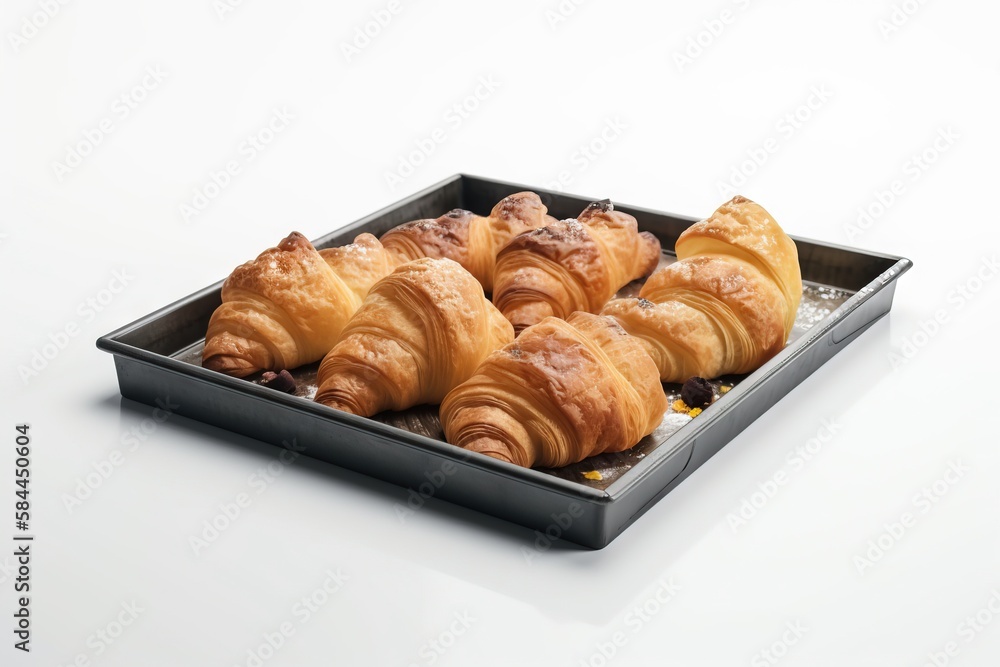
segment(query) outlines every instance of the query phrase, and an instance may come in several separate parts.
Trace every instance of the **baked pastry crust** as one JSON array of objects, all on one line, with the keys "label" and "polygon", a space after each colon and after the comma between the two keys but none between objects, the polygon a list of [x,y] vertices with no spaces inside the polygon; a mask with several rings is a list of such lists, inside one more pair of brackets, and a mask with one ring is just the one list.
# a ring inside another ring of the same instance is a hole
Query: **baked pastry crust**
[{"label": "baked pastry crust", "polygon": [[448,443],[522,466],[563,466],[603,452],[616,452],[630,448],[656,428],[668,405],[656,368],[639,341],[626,333],[612,318],[577,312],[566,320],[550,317],[524,330],[516,340],[490,355],[471,378],[454,389],[441,404],[440,417]]},{"label": "baked pastry crust", "polygon": [[796,245],[762,206],[742,196],[737,196],[718,208],[712,216],[691,226],[681,234],[675,246],[677,258],[683,260],[690,257],[712,255],[742,259],[753,266],[777,285],[783,295],[786,305],[784,324],[786,338],[790,334],[802,295],[802,281]]},{"label": "baked pastry crust", "polygon": [[656,267],[660,257],[660,242],[651,233],[639,232],[635,217],[614,209],[609,200],[590,204],[577,219],[563,220],[516,237],[498,254],[494,283],[493,301],[513,325],[517,333],[549,316],[565,318],[575,311],[598,312],[617,291],[633,280],[649,275]]},{"label": "baked pastry crust", "polygon": [[275,247],[266,250],[255,259],[236,268],[222,286],[222,303],[213,314],[208,327],[202,366],[237,377],[244,377],[263,370],[278,371],[317,361],[330,350],[372,284],[391,271],[393,260],[373,235],[361,233],[352,244],[318,252],[301,233],[293,232]]},{"label": "baked pastry crust", "polygon": [[538,195],[532,192],[520,192],[504,198],[494,206],[489,216],[480,216],[466,210],[456,209],[436,219],[417,220],[395,227],[381,237],[382,242],[398,264],[424,257],[451,259],[465,268],[477,279],[487,293],[491,293],[497,254],[516,236],[554,222]]},{"label": "baked pastry crust", "polygon": [[485,297],[482,288],[472,275],[452,260],[423,258],[403,265],[372,287],[364,302],[343,331],[339,341],[323,360],[319,368],[316,401],[343,411],[367,417],[386,410],[401,410],[417,405],[439,403],[451,389],[470,377],[488,354],[514,339],[512,326]]},{"label": "baked pastry crust", "polygon": [[679,237],[677,245],[678,261],[654,273],[641,288],[640,298],[612,300],[601,312],[615,318],[629,333],[642,340],[660,371],[661,381],[678,383],[694,376],[709,378],[753,371],[784,348],[792,328],[801,296],[801,279],[795,244],[761,206],[739,196],[719,208],[711,218],[693,225]]}]

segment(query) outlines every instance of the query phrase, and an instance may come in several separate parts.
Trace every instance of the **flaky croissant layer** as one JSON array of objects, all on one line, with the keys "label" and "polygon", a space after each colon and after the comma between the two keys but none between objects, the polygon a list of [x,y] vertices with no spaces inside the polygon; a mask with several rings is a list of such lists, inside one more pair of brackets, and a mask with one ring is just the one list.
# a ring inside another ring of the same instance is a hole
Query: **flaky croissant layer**
[{"label": "flaky croissant layer", "polygon": [[550,317],[524,330],[516,340],[490,355],[469,379],[447,394],[441,406],[440,417],[448,443],[523,466],[563,466],[600,453],[628,450],[656,428],[668,407],[656,368],[638,340],[626,334],[611,318],[576,312],[566,320]]},{"label": "flaky croissant layer", "polygon": [[601,312],[616,319],[627,331],[641,341],[656,364],[663,382],[682,382],[693,376],[712,378],[727,374],[742,374],[756,369],[783,349],[793,326],[802,292],[801,278],[795,244],[761,206],[739,196],[719,208],[710,218],[693,225],[680,235],[676,248],[679,261],[655,272],[641,288],[640,298],[611,300]]},{"label": "flaky croissant layer", "polygon": [[598,312],[616,292],[630,282],[647,275],[654,270],[660,257],[660,243],[651,233],[638,231],[637,221],[633,216],[615,210],[609,200],[590,204],[577,219],[563,220],[515,237],[498,255],[494,279],[493,302],[513,324],[517,332],[550,316],[565,318],[575,311]]},{"label": "flaky croissant layer", "polygon": [[402,265],[372,287],[367,297],[319,368],[316,401],[343,411],[368,417],[385,410],[401,410],[420,404],[437,404],[454,387],[471,376],[488,354],[514,339],[513,328],[485,297],[481,286],[471,274],[452,260],[423,258]]},{"label": "flaky croissant layer", "polygon": [[374,236],[361,233],[352,244],[318,252],[307,239],[294,231],[276,246],[263,252],[254,260],[237,267],[222,285],[222,303],[213,314],[208,327],[202,359],[204,367],[239,377],[245,377],[259,371],[289,369],[321,359],[330,349],[372,285],[392,270],[393,260]]},{"label": "flaky croissant layer", "polygon": [[547,214],[547,209],[538,195],[532,192],[520,192],[506,197],[494,206],[489,216],[480,216],[466,210],[456,209],[436,219],[419,220],[399,225],[383,235],[380,239],[398,264],[424,257],[452,259],[468,270],[480,283],[487,293],[491,292],[497,254],[518,234],[539,228],[556,220]]},{"label": "flaky croissant layer", "polygon": [[742,260],[750,264],[777,286],[783,296],[786,306],[783,322],[786,340],[791,331],[802,295],[802,281],[796,245],[774,219],[762,206],[742,196],[737,196],[721,206],[707,219],[694,224],[682,233],[675,244],[676,256],[681,260],[693,257],[711,255]]}]

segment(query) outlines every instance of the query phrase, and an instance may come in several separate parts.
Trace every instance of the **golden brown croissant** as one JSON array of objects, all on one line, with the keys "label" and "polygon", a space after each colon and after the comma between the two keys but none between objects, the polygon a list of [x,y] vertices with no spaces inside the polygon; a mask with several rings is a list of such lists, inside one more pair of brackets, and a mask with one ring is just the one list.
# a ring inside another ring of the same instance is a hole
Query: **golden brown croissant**
[{"label": "golden brown croissant", "polygon": [[515,237],[498,255],[494,279],[493,302],[515,327],[515,333],[550,316],[564,318],[575,311],[598,312],[616,292],[630,282],[647,275],[655,269],[660,257],[660,243],[651,233],[638,231],[635,217],[615,210],[609,200],[590,204],[577,219],[564,220]]},{"label": "golden brown croissant", "polygon": [[350,245],[317,251],[307,239],[294,231],[276,247],[266,250],[255,260],[237,267],[222,285],[222,303],[213,314],[209,324],[202,358],[204,367],[242,378],[262,370],[282,370],[317,361],[332,348],[350,317],[360,305],[369,288],[392,269],[392,258],[372,234],[361,234]]},{"label": "golden brown croissant", "polygon": [[782,349],[793,326],[802,288],[795,244],[760,205],[738,196],[718,209],[711,218],[693,225],[681,235],[676,245],[679,261],[654,273],[640,290],[640,298],[611,300],[601,313],[614,317],[627,331],[644,342],[664,382],[682,382],[695,375],[707,378],[753,371]]},{"label": "golden brown croissant", "polygon": [[679,260],[697,256],[716,256],[743,259],[774,282],[781,291],[787,306],[784,323],[785,337],[789,335],[795,320],[802,293],[801,273],[795,244],[763,207],[741,195],[720,206],[710,218],[694,224],[681,234],[674,248]]},{"label": "golden brown croissant", "polygon": [[490,355],[470,379],[454,389],[442,402],[440,416],[448,443],[523,466],[560,467],[600,453],[622,451],[635,445],[660,423],[668,405],[656,368],[638,340],[630,336],[610,318],[577,311],[566,320],[550,317],[524,330],[514,342]]},{"label": "golden brown croissant", "polygon": [[423,257],[452,259],[468,270],[480,283],[487,293],[492,291],[496,256],[511,239],[523,232],[533,230],[556,220],[547,214],[547,209],[537,194],[530,192],[521,192],[506,197],[494,206],[490,215],[483,217],[461,209],[456,209],[436,219],[419,220],[403,224],[389,231],[381,237],[382,243],[399,264]]},{"label": "golden brown croissant", "polygon": [[363,416],[370,416],[385,410],[402,410],[416,405],[439,403],[450,390],[471,376],[488,354],[513,340],[513,328],[485,297],[481,286],[470,273],[451,260],[423,258],[400,266],[372,287],[363,304],[345,328],[339,341],[323,360],[319,368],[316,401],[340,410]]}]

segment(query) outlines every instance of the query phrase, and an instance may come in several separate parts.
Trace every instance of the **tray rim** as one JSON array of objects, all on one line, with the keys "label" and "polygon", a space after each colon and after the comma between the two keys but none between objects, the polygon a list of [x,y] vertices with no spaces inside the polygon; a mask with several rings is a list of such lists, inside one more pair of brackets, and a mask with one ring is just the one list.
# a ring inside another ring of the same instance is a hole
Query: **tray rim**
[{"label": "tray rim", "polygon": [[[521,467],[371,419],[345,413],[302,397],[279,393],[258,385],[126,343],[121,338],[170,313],[221,289],[223,279],[183,297],[98,338],[95,345],[103,351],[161,368],[269,403],[275,403],[333,421],[342,427],[378,435],[403,446],[429,450],[435,455],[478,468],[491,474],[545,488],[551,492],[591,503],[613,503],[656,471],[659,463],[696,441],[699,434],[734,410],[753,393],[766,385],[766,379],[807,352],[813,341],[823,337],[845,317],[912,267],[912,261],[905,257],[790,235],[793,240],[894,262],[892,266],[853,294],[849,299],[738,384],[714,403],[715,408],[673,432],[641,460],[604,489],[597,489],[534,469]],[[522,190],[586,200],[585,196],[462,173],[457,173],[313,240],[314,245],[322,246],[334,237],[352,233],[376,219],[455,183],[470,179]],[[702,218],[616,203],[621,209],[695,222]]]}]

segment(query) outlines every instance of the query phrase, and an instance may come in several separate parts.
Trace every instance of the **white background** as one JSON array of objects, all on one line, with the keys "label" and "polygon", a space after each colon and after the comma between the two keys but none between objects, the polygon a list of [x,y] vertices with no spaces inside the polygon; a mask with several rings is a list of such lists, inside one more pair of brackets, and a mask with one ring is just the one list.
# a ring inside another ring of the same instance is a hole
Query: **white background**
[{"label": "white background", "polygon": [[[997,247],[998,51],[996,2],[908,2],[893,26],[894,2],[610,2],[556,3],[408,0],[358,53],[344,49],[387,3],[245,2],[228,12],[211,2],[71,2],[46,19],[39,2],[7,0],[0,15],[0,282],[3,286],[5,380],[0,395],[0,540],[13,531],[14,424],[28,421],[33,437],[33,639],[30,657],[13,650],[11,556],[1,557],[0,664],[247,665],[267,634],[289,621],[295,632],[265,665],[662,665],[772,665],[760,652],[771,647],[782,665],[922,665],[954,643],[938,664],[995,665],[1000,659],[1000,598],[999,453],[986,421],[996,414],[997,279],[989,263]],[[916,267],[900,280],[893,313],[830,361],[601,552],[562,547],[535,554],[532,532],[436,500],[403,523],[394,510],[406,491],[329,465],[297,461],[258,494],[249,478],[277,454],[271,447],[178,417],[153,426],[151,409],[120,399],[112,359],[94,348],[95,338],[221,278],[295,228],[312,239],[459,171],[542,186],[562,179],[566,191],[686,214],[707,215],[725,199],[719,184],[748,172],[738,191],[764,204],[791,234],[909,256]],[[195,554],[188,540],[241,492],[253,502],[209,547]],[[304,623],[293,607],[339,569],[349,579]],[[230,160],[241,169],[196,215],[181,212]],[[268,126],[276,108],[295,117],[250,159],[244,141]],[[807,464],[794,468],[786,456],[823,433],[824,419],[838,431]],[[66,503],[116,449],[121,463],[79,504]],[[133,601],[143,611],[110,645],[96,637]],[[438,143],[400,183],[387,179],[438,128]],[[954,465],[968,469],[931,502],[914,500]],[[66,343],[37,373],[24,372],[53,339]],[[765,503],[753,493],[783,471],[786,481]],[[754,496],[761,507],[744,526],[731,518]],[[669,603],[655,601],[661,580],[680,587]],[[896,538],[885,532],[906,513],[914,519]],[[886,553],[859,565],[880,538]],[[934,161],[922,170],[912,160],[926,151]],[[858,225],[859,206],[879,214]],[[107,118],[100,143],[86,145]],[[462,119],[455,104],[477,107]]]}]

